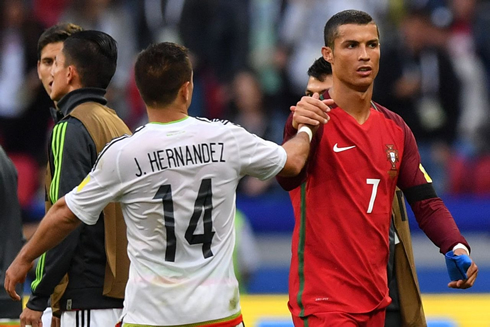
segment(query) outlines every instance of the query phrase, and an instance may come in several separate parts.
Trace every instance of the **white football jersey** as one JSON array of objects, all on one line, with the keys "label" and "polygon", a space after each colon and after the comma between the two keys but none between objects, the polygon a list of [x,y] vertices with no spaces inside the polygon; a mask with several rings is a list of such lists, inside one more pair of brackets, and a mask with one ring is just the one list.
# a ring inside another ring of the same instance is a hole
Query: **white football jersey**
[{"label": "white football jersey", "polygon": [[127,226],[128,254],[131,261],[129,279],[126,290],[124,309],[124,322],[149,325],[183,325],[235,317],[240,314],[238,283],[233,272],[232,255],[235,240],[234,227],[236,187],[241,177],[249,175],[264,179],[271,178],[283,169],[287,158],[285,150],[273,142],[264,140],[229,122],[189,117],[167,124],[150,123],[137,130],[134,135],[115,139],[102,151],[92,171],[82,183],[65,197],[68,206],[79,219],[88,224],[95,224],[102,209],[110,202],[120,202]]}]

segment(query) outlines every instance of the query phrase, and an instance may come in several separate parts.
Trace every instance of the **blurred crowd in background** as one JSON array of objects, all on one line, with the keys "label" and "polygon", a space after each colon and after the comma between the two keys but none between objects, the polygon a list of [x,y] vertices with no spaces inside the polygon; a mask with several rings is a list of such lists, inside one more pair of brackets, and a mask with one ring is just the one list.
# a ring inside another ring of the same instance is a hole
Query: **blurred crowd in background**
[{"label": "blurred crowd in background", "polygon": [[[323,45],[323,27],[328,18],[338,11],[351,8],[364,10],[372,15],[378,24],[381,36],[381,68],[375,83],[374,100],[401,115],[412,129],[418,142],[424,166],[434,180],[434,184],[439,194],[490,195],[490,1],[477,0],[0,0],[0,142],[19,170],[19,195],[26,221],[38,221],[43,215],[46,144],[52,124],[49,108],[52,103],[42,87],[36,72],[38,37],[46,28],[59,22],[72,22],[85,28],[104,31],[117,39],[119,50],[118,68],[107,94],[109,106],[115,109],[132,130],[145,123],[146,114],[134,82],[132,68],[136,54],[150,43],[168,41],[181,43],[190,49],[194,68],[195,91],[190,115],[227,119],[266,139],[281,143],[283,127],[291,106],[304,94],[309,66],[321,55],[320,50]],[[246,177],[240,184],[239,193],[251,197],[262,196],[281,191],[274,179],[264,182]]]}]

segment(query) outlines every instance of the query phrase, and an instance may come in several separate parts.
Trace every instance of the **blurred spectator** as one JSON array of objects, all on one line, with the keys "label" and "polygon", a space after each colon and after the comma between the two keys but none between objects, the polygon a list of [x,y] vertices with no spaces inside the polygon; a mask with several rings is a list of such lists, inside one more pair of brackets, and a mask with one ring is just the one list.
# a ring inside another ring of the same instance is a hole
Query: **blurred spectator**
[{"label": "blurred spectator", "polygon": [[490,108],[488,96],[487,79],[482,59],[477,51],[475,39],[474,28],[477,6],[477,0],[450,0],[450,4],[453,20],[450,28],[450,32],[447,46],[456,71],[461,81],[461,115],[458,128],[459,139],[463,155],[474,155],[484,147],[484,143],[489,142],[480,135],[483,124],[487,119]]},{"label": "blurred spectator", "polygon": [[250,0],[217,0],[217,5],[215,14],[210,27],[211,38],[210,51],[210,59],[220,83],[225,85],[231,82],[237,73],[248,66],[249,43],[250,7]]},{"label": "blurred spectator", "polygon": [[44,26],[48,27],[54,25],[59,22],[60,15],[61,15],[65,8],[72,0],[32,0],[33,12],[35,16]]},{"label": "blurred spectator", "polygon": [[[43,27],[32,15],[23,1],[13,0],[5,0],[0,3],[0,101],[0,142],[16,166],[19,173],[19,198],[23,209],[27,212],[32,200],[39,185],[40,166],[44,165],[46,158],[45,148],[50,117],[49,110],[42,110],[49,107],[52,103],[43,88],[38,78],[36,69],[37,55],[37,40],[43,31]],[[24,219],[30,219],[29,215],[25,214]]]},{"label": "blurred spectator", "polygon": [[490,35],[489,31],[490,21],[490,1],[479,1],[477,4],[477,9],[475,15],[474,26],[473,24],[475,37],[476,47],[478,52],[482,58],[486,69],[487,80],[488,84],[487,85],[490,91]]},{"label": "blurred spectator", "polygon": [[[236,75],[231,88],[231,96],[232,96],[227,118],[231,121],[245,128],[250,132],[270,141],[280,144],[282,139],[282,132],[284,123],[286,120],[286,115],[281,115],[273,103],[267,103],[258,80],[256,74],[249,70],[240,72]],[[271,179],[264,181],[246,175],[240,182],[237,192],[250,196],[258,196],[263,194],[268,191],[279,190],[278,185],[275,179]]]},{"label": "blurred spectator", "polygon": [[410,12],[403,18],[401,28],[402,35],[401,42],[392,46],[383,47],[379,75],[375,83],[373,99],[384,104],[402,116],[412,130],[417,140],[424,167],[435,180],[434,186],[440,195],[446,191],[445,181],[447,181],[446,168],[456,135],[460,112],[460,82],[455,72],[451,61],[444,45],[445,40],[444,33],[432,24],[428,12],[415,10]]},{"label": "blurred spectator", "polygon": [[126,93],[130,80],[130,72],[132,71],[133,61],[136,54],[136,35],[134,25],[130,23],[132,21],[129,9],[125,4],[123,0],[73,0],[59,18],[61,22],[70,22],[78,25],[87,30],[97,30],[102,31],[110,35],[117,41],[118,47],[118,56],[117,69],[108,89],[106,96],[110,105],[115,109],[120,117],[124,120],[129,116],[128,110]]},{"label": "blurred spectator", "polygon": [[[17,173],[15,167],[0,145],[0,227],[2,231],[2,237],[0,237],[0,286],[2,290],[0,293],[0,326],[5,323],[9,326],[19,326],[19,316],[22,311],[22,302],[13,302],[10,298],[3,290],[4,286],[5,272],[21,248],[23,243],[22,228],[22,223],[20,207],[17,197]],[[22,294],[22,286],[17,289],[17,294]]]},{"label": "blurred spectator", "polygon": [[[204,116],[212,118],[222,117],[226,99],[226,90],[221,88],[222,82],[218,79],[218,75],[225,78],[229,77],[235,63],[248,54],[248,49],[241,49],[236,45],[247,45],[246,39],[237,30],[248,31],[247,24],[241,23],[248,18],[245,2],[237,0],[215,0],[211,1],[193,0],[143,0],[134,5],[138,31],[138,35],[146,35],[143,42],[161,42],[166,41],[175,42],[185,45],[190,51],[190,55],[194,71],[194,93],[189,113],[196,116]],[[138,107],[133,107],[136,112],[140,112],[141,102]],[[236,49],[240,49],[242,51],[237,54]]]},{"label": "blurred spectator", "polygon": [[[37,39],[43,31],[42,25],[33,18],[22,1],[10,0],[0,2],[0,14],[1,18],[0,31],[0,139],[3,139],[3,144],[6,152],[27,153],[37,159],[44,155],[39,149],[44,147],[49,113],[38,111],[38,105],[50,103],[49,97],[45,94],[40,82],[37,77],[36,67],[37,57]],[[19,137],[19,130],[23,130],[22,137]]]},{"label": "blurred spectator", "polygon": [[276,54],[276,48],[278,44],[278,33],[277,26],[281,19],[286,0],[250,0],[250,4],[249,8],[250,14],[250,26],[249,30],[250,44],[249,56],[248,60],[249,64],[258,74],[259,79],[265,94],[270,95],[278,93],[283,86],[278,65]]}]

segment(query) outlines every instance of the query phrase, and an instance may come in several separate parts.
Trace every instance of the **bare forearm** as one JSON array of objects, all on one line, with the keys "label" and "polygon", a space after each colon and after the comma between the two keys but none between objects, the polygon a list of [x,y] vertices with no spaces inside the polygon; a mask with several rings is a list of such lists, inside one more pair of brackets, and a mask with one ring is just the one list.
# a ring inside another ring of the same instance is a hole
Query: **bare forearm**
[{"label": "bare forearm", "polygon": [[16,292],[15,288],[17,284],[24,281],[28,271],[31,269],[34,259],[38,257],[43,253],[57,245],[72,231],[80,224],[80,220],[75,216],[67,206],[64,197],[54,204],[42,221],[31,239],[22,249],[5,273],[5,280],[4,285],[5,289],[11,298],[20,302],[21,298]]},{"label": "bare forearm", "polygon": [[277,175],[285,177],[289,177],[298,175],[305,164],[308,157],[309,152],[310,148],[310,142],[308,134],[304,133],[298,133],[298,134],[282,145],[285,150],[286,150],[288,158],[284,167],[282,171]]}]

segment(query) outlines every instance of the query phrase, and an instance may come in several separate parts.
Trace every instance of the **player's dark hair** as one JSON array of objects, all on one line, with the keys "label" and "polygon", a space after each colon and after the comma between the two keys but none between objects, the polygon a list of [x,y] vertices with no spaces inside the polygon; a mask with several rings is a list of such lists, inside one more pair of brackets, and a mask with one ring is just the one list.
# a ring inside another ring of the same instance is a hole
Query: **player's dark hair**
[{"label": "player's dark hair", "polygon": [[110,82],[116,70],[117,62],[117,42],[109,35],[101,31],[89,30],[78,32],[67,38],[64,42],[63,51],[66,59],[65,66],[74,65],[76,68],[80,77],[80,81],[83,87],[94,87],[106,89]]},{"label": "player's dark hair", "polygon": [[308,76],[313,77],[318,80],[322,82],[326,80],[325,79],[328,75],[332,75],[332,68],[330,63],[326,61],[323,57],[319,57],[319,58],[314,61],[314,62],[309,68],[307,72]]},{"label": "player's dark hair", "polygon": [[70,36],[75,33],[84,30],[79,26],[74,24],[68,23],[59,23],[47,29],[43,32],[39,38],[37,46],[38,61],[41,59],[41,53],[44,48],[49,44],[60,42],[62,42]]},{"label": "player's dark hair", "polygon": [[[363,25],[371,24],[375,24],[374,20],[368,13],[358,10],[346,10],[337,13],[330,18],[327,22],[324,28],[324,38],[325,46],[330,47],[332,50],[334,47],[334,43],[335,39],[339,36],[338,31],[338,27],[342,25],[350,24]],[[378,30],[378,38],[379,36],[379,28]]]},{"label": "player's dark hair", "polygon": [[192,79],[192,66],[188,54],[188,48],[171,42],[163,42],[165,43],[152,44],[140,53],[137,58],[135,65],[135,82],[142,98],[147,105],[152,106],[164,106],[169,104],[174,101],[181,86]]}]

